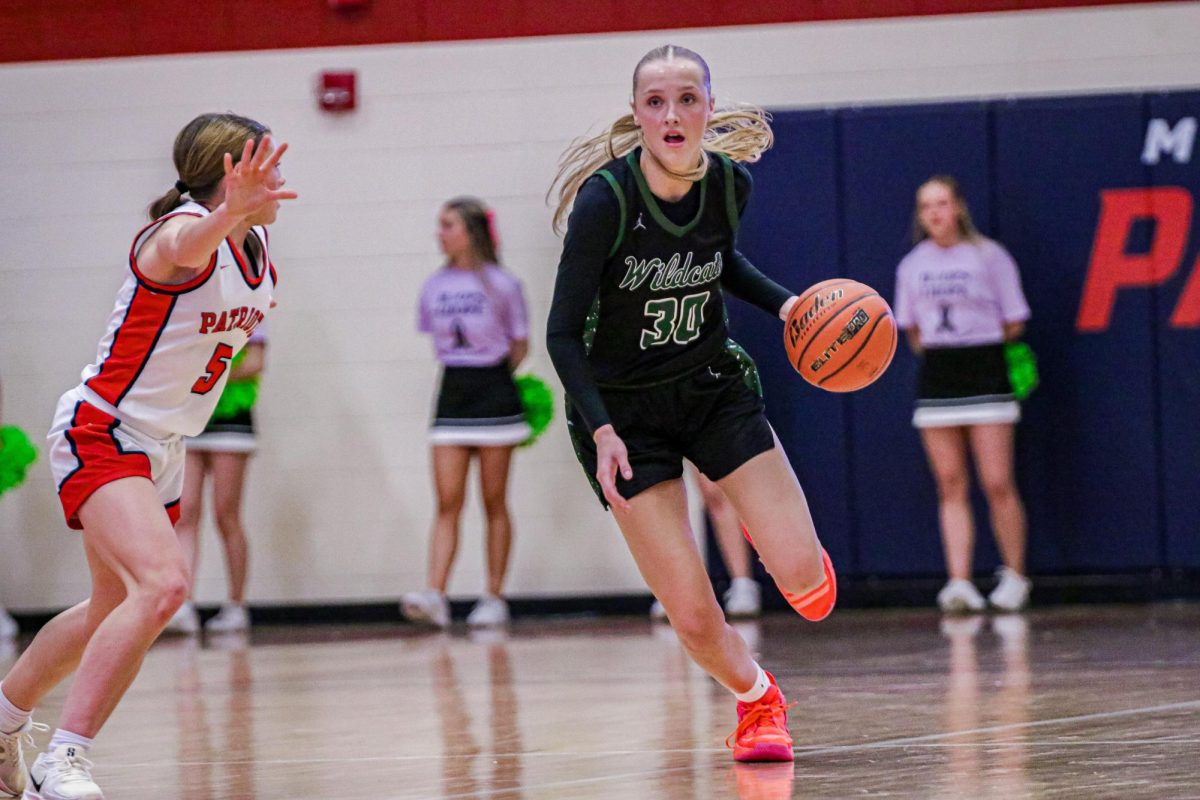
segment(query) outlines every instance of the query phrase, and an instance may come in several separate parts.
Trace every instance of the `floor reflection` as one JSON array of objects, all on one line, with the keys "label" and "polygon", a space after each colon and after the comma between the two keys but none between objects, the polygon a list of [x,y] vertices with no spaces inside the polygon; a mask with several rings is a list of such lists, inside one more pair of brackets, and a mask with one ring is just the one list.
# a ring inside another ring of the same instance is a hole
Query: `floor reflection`
[{"label": "floor reflection", "polygon": [[738,800],[786,800],[792,797],[795,778],[795,763],[745,764],[734,763],[733,768],[735,777]]},{"label": "floor reflection", "polygon": [[[991,793],[1008,798],[1029,797],[1027,774],[1029,757],[1028,730],[1023,724],[1030,721],[1030,672],[1028,646],[1029,626],[1025,616],[1010,614],[993,616],[945,617],[941,622],[941,634],[949,643],[948,671],[943,710],[943,729],[948,733],[960,733],[946,740],[947,766],[944,778],[946,794],[950,797],[976,797]],[[980,645],[989,650],[988,655],[993,662],[998,649],[999,663],[985,670],[980,667]]]},{"label": "floor reflection", "polygon": [[656,784],[657,796],[667,800],[690,800],[696,796],[697,762],[696,742],[693,732],[697,708],[690,679],[691,661],[668,624],[657,623],[653,627],[653,635],[663,646],[659,649],[662,698],[659,739],[661,772]]},{"label": "floor reflection", "polygon": [[[465,798],[493,798],[497,800],[522,800],[522,744],[513,672],[506,631],[472,631],[471,643],[478,646],[464,649],[444,634],[440,635],[430,660],[435,710],[440,724],[443,747],[442,772],[442,793],[444,797]],[[486,722],[489,740],[482,746],[473,731],[480,706],[469,702],[459,675],[461,661],[474,661],[480,657],[480,650],[484,651],[487,667],[489,699]]]},{"label": "floor reflection", "polygon": [[[210,800],[214,798],[233,800],[253,800],[257,798],[254,706],[252,700],[254,686],[247,636],[240,632],[208,637],[203,649],[197,637],[178,638],[158,644],[177,651],[178,661],[175,677],[175,708],[178,734],[178,762],[179,796],[186,800]],[[224,692],[213,693],[206,683],[204,670],[212,670],[211,657],[201,660],[206,653],[220,653],[217,670],[208,682],[224,688]],[[213,700],[225,693],[223,705]]]},{"label": "floor reflection", "polygon": [[[798,705],[789,713],[798,756],[794,765],[736,765],[721,742],[736,724],[733,698],[691,662],[668,627],[653,630],[644,618],[563,619],[515,623],[509,631],[420,635],[398,625],[256,629],[254,637],[160,641],[96,745],[97,772],[108,797],[124,800],[285,800],[348,796],[398,800],[501,798],[505,800],[771,800],[865,796],[957,800],[1105,797],[1139,800],[1195,796],[1200,777],[1196,731],[1200,716],[1200,604],[1154,607],[1039,609],[1024,615],[943,620],[931,611],[846,612],[820,626],[804,625],[792,615],[770,615],[737,628]],[[54,725],[70,683],[66,682],[38,708],[37,719]]]}]

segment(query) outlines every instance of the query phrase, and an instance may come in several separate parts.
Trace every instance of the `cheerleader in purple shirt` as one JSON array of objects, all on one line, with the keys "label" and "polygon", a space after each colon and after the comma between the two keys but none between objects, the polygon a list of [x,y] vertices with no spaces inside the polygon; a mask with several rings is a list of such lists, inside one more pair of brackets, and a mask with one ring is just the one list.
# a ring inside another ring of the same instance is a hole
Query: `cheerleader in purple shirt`
[{"label": "cheerleader in purple shirt", "polygon": [[404,595],[400,610],[410,620],[445,628],[451,620],[445,592],[458,545],[459,525],[471,457],[477,454],[487,523],[488,588],[466,620],[477,627],[506,624],[510,615],[502,594],[512,537],[506,494],[512,450],[531,435],[512,373],[528,352],[528,318],[520,280],[499,266],[491,212],[476,198],[458,198],[445,203],[438,218],[438,242],[447,259],[444,267],[426,280],[419,297],[419,330],[430,334],[443,371],[430,436],[438,508],[430,545],[428,588]]},{"label": "cheerleader in purple shirt", "polygon": [[[948,176],[934,176],[917,190],[914,229],[915,247],[898,265],[894,311],[913,351],[922,358],[919,387],[913,423],[918,429],[938,488],[940,526],[950,580],[938,594],[938,604],[945,612],[978,612],[990,605],[1002,611],[1017,611],[1027,605],[1031,582],[1025,575],[1026,526],[1024,508],[1015,484],[1013,461],[1014,427],[1021,414],[1008,374],[1004,345],[1019,338],[1030,315],[1015,262],[1001,245],[976,231],[956,180]],[[989,505],[991,522],[1004,564],[999,571],[999,584],[986,600],[971,582],[974,532],[969,496],[968,450],[972,456]]]}]

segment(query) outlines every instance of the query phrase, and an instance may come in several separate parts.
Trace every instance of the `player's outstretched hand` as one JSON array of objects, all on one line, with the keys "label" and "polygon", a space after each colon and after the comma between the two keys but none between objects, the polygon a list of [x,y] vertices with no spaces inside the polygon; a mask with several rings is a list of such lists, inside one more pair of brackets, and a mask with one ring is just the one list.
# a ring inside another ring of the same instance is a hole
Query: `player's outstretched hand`
[{"label": "player's outstretched hand", "polygon": [[228,211],[235,216],[242,217],[253,213],[269,203],[299,197],[296,192],[282,188],[285,182],[274,169],[289,146],[282,142],[277,148],[270,135],[265,135],[256,150],[252,138],[247,140],[240,160],[234,165],[231,153],[224,154],[225,188],[224,203]]},{"label": "player's outstretched hand", "polygon": [[622,511],[628,511],[630,507],[628,501],[618,493],[616,486],[616,475],[618,468],[622,477],[627,481],[633,478],[633,472],[629,463],[626,446],[611,424],[599,427],[592,435],[597,448],[597,468],[596,477],[602,489],[605,498],[609,505]]}]

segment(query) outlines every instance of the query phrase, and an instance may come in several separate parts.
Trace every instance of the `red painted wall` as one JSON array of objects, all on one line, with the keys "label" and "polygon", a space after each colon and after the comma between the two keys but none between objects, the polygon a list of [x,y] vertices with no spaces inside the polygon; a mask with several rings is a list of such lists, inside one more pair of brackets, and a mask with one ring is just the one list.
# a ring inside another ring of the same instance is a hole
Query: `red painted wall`
[{"label": "red painted wall", "polygon": [[966,13],[1125,4],[1152,0],[693,0],[683,3],[655,3],[637,0],[366,0],[365,8],[353,11],[332,11],[327,0],[168,0],[152,3],[141,0],[0,0],[0,62],[12,62],[218,51],[251,50],[571,34],[677,28]]}]

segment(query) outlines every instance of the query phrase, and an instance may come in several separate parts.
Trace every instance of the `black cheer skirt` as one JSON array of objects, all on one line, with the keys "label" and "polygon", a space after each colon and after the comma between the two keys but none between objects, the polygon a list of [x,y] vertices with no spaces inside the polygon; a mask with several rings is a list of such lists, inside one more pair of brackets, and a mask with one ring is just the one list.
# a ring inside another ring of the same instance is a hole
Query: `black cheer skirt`
[{"label": "black cheer skirt", "polygon": [[918,428],[1014,423],[1020,419],[1020,409],[1009,378],[1003,343],[964,347],[931,348],[924,351],[913,423]]},{"label": "black cheer skirt", "polygon": [[432,444],[468,446],[511,446],[525,441],[531,432],[525,420],[521,401],[508,364],[486,367],[444,367],[429,438]]}]

